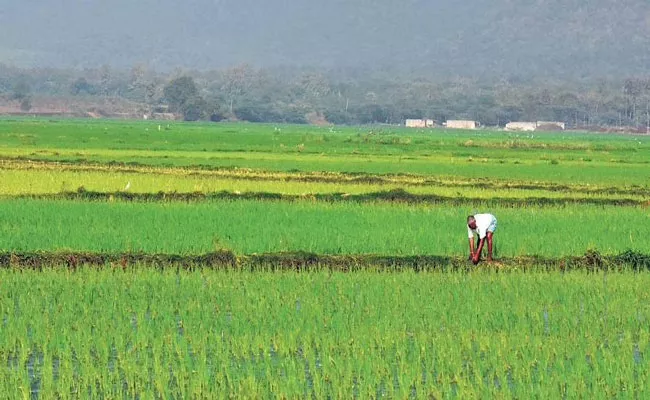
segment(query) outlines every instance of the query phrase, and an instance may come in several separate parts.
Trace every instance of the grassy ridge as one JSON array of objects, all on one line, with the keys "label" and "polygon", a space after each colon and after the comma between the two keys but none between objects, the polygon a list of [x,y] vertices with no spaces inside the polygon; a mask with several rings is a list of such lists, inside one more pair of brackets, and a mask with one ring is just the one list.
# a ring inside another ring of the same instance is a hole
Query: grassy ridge
[{"label": "grassy ridge", "polygon": [[284,195],[323,194],[336,193],[358,195],[391,190],[403,190],[414,195],[429,195],[458,198],[513,198],[582,199],[586,200],[605,199],[612,200],[612,205],[617,200],[642,202],[650,197],[650,188],[637,187],[601,187],[590,185],[546,185],[534,182],[520,182],[514,181],[445,179],[406,175],[369,175],[322,173],[276,173],[246,170],[228,170],[206,171],[191,169],[153,168],[63,164],[24,162],[3,162],[0,171],[0,195],[18,196],[31,194],[38,195],[75,191],[80,188],[89,191],[110,193],[120,191],[130,182],[128,193],[148,194],[162,192],[187,193],[199,192],[206,193],[225,191],[242,193],[259,192],[275,193]]},{"label": "grassy ridge", "polygon": [[[288,202],[241,200],[237,201],[219,200],[202,203],[83,202],[58,200],[24,200],[0,200],[0,250],[9,251],[65,250],[111,252],[141,251],[155,253],[200,254],[223,248],[231,249],[238,254],[303,251],[325,254],[442,255],[464,255],[468,252],[465,219],[468,214],[479,211],[466,206],[440,206],[381,203],[316,203],[308,201]],[[608,255],[630,249],[643,252],[647,250],[648,214],[644,207],[618,207],[574,205],[527,208],[489,207],[500,221],[496,235],[497,253],[502,256],[534,255],[547,256],[580,255],[592,247]]]},{"label": "grassy ridge", "polygon": [[411,272],[391,274],[319,272],[303,273],[181,272],[82,270],[72,273],[64,271],[0,271],[0,307],[4,312],[0,342],[0,391],[10,398],[52,398],[105,397],[190,398],[347,397],[524,398],[625,397],[648,398],[650,386],[650,337],[647,331],[650,273],[627,274],[570,272],[563,274],[506,274],[484,273],[415,274]]},{"label": "grassy ridge", "polygon": [[460,206],[485,208],[489,202],[490,208],[499,207],[510,207],[514,208],[583,205],[615,206],[624,207],[639,207],[646,208],[650,205],[650,201],[626,198],[572,197],[565,198],[561,197],[523,197],[519,198],[505,197],[463,197],[458,193],[454,196],[442,196],[435,194],[413,194],[400,189],[356,194],[344,193],[315,193],[290,194],[263,192],[254,192],[224,191],[208,193],[198,192],[183,193],[173,192],[144,193],[116,192],[98,192],[88,191],[81,187],[75,192],[63,192],[50,194],[7,196],[0,197],[7,199],[67,200],[88,201],[112,201],[157,202],[201,202],[221,200],[234,201],[238,200],[283,201],[289,202],[304,201],[338,203],[352,202],[359,203],[374,203],[385,202],[392,203]]}]

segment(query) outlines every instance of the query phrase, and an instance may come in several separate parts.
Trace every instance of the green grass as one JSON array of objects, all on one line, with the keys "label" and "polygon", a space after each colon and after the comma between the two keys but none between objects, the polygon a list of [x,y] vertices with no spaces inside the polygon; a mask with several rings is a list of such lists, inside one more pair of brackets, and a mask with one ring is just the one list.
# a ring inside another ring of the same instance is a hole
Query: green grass
[{"label": "green grass", "polygon": [[379,155],[335,155],[300,153],[208,152],[190,152],[168,151],[155,152],[140,150],[92,150],[44,149],[37,151],[21,148],[0,149],[1,157],[49,161],[115,163],[171,167],[232,168],[249,168],[272,171],[301,171],[306,172],[321,171],[380,174],[398,174],[402,173],[492,180],[497,179],[502,180],[507,179],[546,182],[573,183],[587,183],[596,185],[639,186],[647,187],[650,183],[648,171],[650,165],[643,163],[629,163],[624,161],[598,162],[576,161],[553,163],[549,160],[528,158],[495,160],[484,157],[478,159],[466,157],[450,157],[433,155],[404,157]]},{"label": "green grass", "polygon": [[0,200],[0,251],[62,250],[123,252],[134,251],[186,254],[198,254],[226,247],[240,254],[291,251],[305,251],[328,254],[443,255],[463,255],[468,252],[465,221],[468,214],[488,209],[497,216],[499,223],[496,239],[498,254],[505,256],[530,255],[550,256],[581,255],[592,247],[605,254],[614,254],[629,249],[646,252],[649,217],[646,208],[579,205],[537,208],[517,208],[495,207],[486,202],[485,208],[475,210],[468,207],[365,203],[314,203],[308,200],[295,202],[259,201],[248,200],[195,203],[84,202],[55,200]]},{"label": "green grass", "polygon": [[74,273],[63,270],[28,271],[0,270],[0,308],[3,312],[0,340],[0,391],[8,398],[132,398],[137,395],[148,398],[354,398],[564,398],[647,398],[650,393],[649,336],[647,323],[650,318],[649,273],[445,273],[274,273],[142,271],[80,270]]},{"label": "green grass", "polygon": [[[291,195],[340,193],[345,194],[363,194],[400,189],[412,194],[444,196],[454,198],[474,198],[488,200],[496,197],[503,198],[522,199],[531,197],[557,199],[627,199],[641,201],[650,197],[644,193],[610,193],[604,190],[599,192],[594,188],[589,192],[567,189],[561,190],[521,189],[486,187],[478,187],[470,182],[454,184],[450,182],[442,186],[419,184],[414,178],[413,183],[403,182],[370,183],[362,182],[327,182],[309,181],[309,175],[294,174],[283,176],[259,176],[242,174],[238,177],[225,177],[220,174],[200,173],[190,171],[167,169],[132,172],[127,169],[85,170],[68,170],[56,168],[22,170],[0,169],[0,195],[8,196],[53,194],[74,191],[83,188],[88,191],[110,193],[122,191],[129,184],[128,193],[156,193],[160,192],[189,193],[197,192],[206,193],[225,191],[236,193],[248,193],[259,192]],[[299,181],[304,177],[305,181]]]},{"label": "green grass", "polygon": [[[0,141],[8,147],[79,149],[123,149],[155,151],[243,152],[304,153],[336,153],[348,154],[352,151],[362,154],[393,155],[398,154],[419,155],[433,151],[437,153],[462,157],[474,156],[479,157],[493,151],[497,154],[513,154],[517,157],[528,155],[532,152],[569,160],[585,158],[589,152],[593,161],[607,161],[616,156],[633,156],[629,161],[648,162],[642,153],[650,151],[650,140],[643,136],[624,136],[574,133],[542,133],[528,134],[492,131],[434,130],[414,130],[397,127],[320,127],[293,125],[249,124],[198,124],[182,123],[162,124],[163,129],[158,131],[159,122],[66,120],[54,121],[36,120],[0,121]],[[465,154],[453,154],[460,151]]]},{"label": "green grass", "polygon": [[318,193],[359,194],[405,188],[410,193],[476,199],[463,206],[410,206],[402,204],[312,204],[307,201],[278,203],[258,201],[216,200],[198,204],[55,201],[1,200],[0,249],[11,251],[133,251],[196,254],[226,247],[240,254],[305,250],[323,254],[452,255],[465,254],[464,217],[480,208],[499,216],[498,251],[507,256],[528,255],[556,256],[581,255],[591,247],[609,255],[629,249],[645,251],[642,238],[647,236],[647,210],[641,207],[569,205],[549,206],[527,200],[514,209],[492,199],[550,198],[560,202],[575,199],[630,199],[641,203],[648,200],[650,153],[650,137],[568,133],[545,133],[525,135],[491,131],[411,130],[389,127],[356,127],[352,128],[243,124],[160,124],[153,122],[38,120],[1,120],[0,125],[0,157],[74,161],[70,164],[32,163],[27,160],[3,161],[0,173],[0,194],[7,196],[72,192],[80,188],[100,192],[118,192],[131,182],[130,193],[188,192],[277,193],[295,195]]},{"label": "green grass", "polygon": [[0,121],[0,157],[18,157],[41,160],[137,163],[145,165],[184,167],[199,166],[214,168],[251,168],[274,171],[319,171],[362,172],[376,174],[400,173],[490,179],[500,179],[627,186],[635,185],[650,186],[650,138],[639,136],[620,136],[589,134],[548,133],[525,136],[511,133],[491,131],[416,131],[399,128],[325,128],[301,126],[282,126],[247,124],[172,124],[169,130],[157,130],[158,124],[151,122],[79,121]]},{"label": "green grass", "polygon": [[[317,272],[258,272],[129,268],[119,267],[33,270],[7,268],[0,270],[0,388],[4,398],[417,398],[648,398],[650,394],[649,272],[494,272],[480,267],[469,273],[389,273],[372,270],[344,274],[327,269]],[[0,252],[134,252],[196,255],[228,248],[240,255],[300,251],[336,255],[376,254],[389,256],[432,255],[466,258],[468,251],[465,217],[477,211],[492,211],[499,221],[495,238],[497,258],[533,255],[552,257],[619,253],[629,249],[647,255],[650,218],[647,207],[520,204],[510,208],[491,200],[500,197],[594,198],[647,200],[650,187],[650,137],[563,133],[517,134],[489,131],[423,131],[389,127],[326,128],[245,124],[162,124],[147,122],[0,119],[0,193],[0,220]],[[198,202],[144,202],[17,199],[10,196],[76,191],[79,187],[100,192],[121,191],[129,181],[131,193],[182,192],[357,193],[402,188],[414,193],[486,199],[462,206],[373,202],[214,200]],[[67,161],[72,164],[33,163],[29,160]]]}]

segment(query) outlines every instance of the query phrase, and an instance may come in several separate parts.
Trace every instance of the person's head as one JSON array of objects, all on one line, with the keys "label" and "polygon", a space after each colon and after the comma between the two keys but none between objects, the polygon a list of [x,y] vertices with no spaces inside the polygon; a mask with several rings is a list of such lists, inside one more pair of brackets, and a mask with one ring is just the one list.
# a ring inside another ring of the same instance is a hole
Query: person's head
[{"label": "person's head", "polygon": [[467,217],[467,223],[468,227],[472,229],[476,229],[476,221],[473,215],[471,215]]}]

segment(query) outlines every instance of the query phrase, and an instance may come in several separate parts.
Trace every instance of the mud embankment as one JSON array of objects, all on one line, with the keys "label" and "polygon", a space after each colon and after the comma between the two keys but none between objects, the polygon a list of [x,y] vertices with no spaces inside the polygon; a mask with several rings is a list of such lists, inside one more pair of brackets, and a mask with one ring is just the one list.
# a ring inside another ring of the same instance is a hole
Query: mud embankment
[{"label": "mud embankment", "polygon": [[123,269],[137,268],[178,269],[195,269],[204,268],[230,270],[270,271],[291,270],[295,271],[308,270],[358,271],[363,270],[398,271],[404,270],[425,271],[461,271],[479,268],[507,271],[515,271],[622,270],[631,270],[635,271],[650,270],[650,254],[628,251],[614,255],[603,255],[596,251],[590,251],[581,256],[551,257],[531,256],[501,257],[491,263],[482,262],[476,267],[464,257],[427,255],[403,256],[377,255],[331,255],[302,252],[237,255],[227,249],[215,252],[198,255],[130,253],[58,252],[0,252],[0,268],[24,269],[65,268],[72,269],[88,267]]}]

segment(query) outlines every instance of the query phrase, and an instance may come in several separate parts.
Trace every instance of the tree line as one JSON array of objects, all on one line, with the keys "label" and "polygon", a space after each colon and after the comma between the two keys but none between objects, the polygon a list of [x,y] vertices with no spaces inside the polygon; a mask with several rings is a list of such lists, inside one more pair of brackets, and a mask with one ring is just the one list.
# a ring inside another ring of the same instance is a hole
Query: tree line
[{"label": "tree line", "polygon": [[324,70],[305,68],[257,68],[247,65],[212,71],[194,71],[178,70],[168,73],[160,73],[139,65],[127,70],[106,67],[85,70],[43,69],[23,69],[0,65],[0,96],[6,101],[17,101],[23,110],[29,111],[33,97],[43,96],[82,99],[104,98],[121,99],[143,105],[153,110],[163,105],[190,121],[203,120],[219,121],[226,119],[256,122],[362,124],[380,123],[399,124],[409,118],[430,118],[441,122],[450,119],[469,119],[478,121],[485,126],[502,126],[511,121],[533,121],[544,120],[561,121],[572,127],[591,126],[631,126],[638,127],[650,125],[650,77],[613,77],[578,80],[561,80],[549,78],[527,78],[514,76],[486,79],[457,76],[444,78],[379,70]]}]

